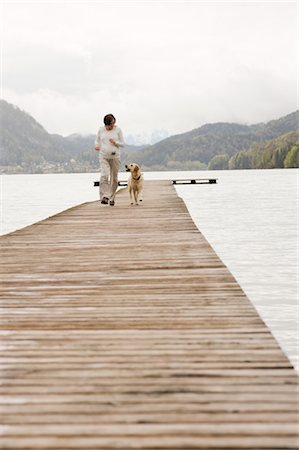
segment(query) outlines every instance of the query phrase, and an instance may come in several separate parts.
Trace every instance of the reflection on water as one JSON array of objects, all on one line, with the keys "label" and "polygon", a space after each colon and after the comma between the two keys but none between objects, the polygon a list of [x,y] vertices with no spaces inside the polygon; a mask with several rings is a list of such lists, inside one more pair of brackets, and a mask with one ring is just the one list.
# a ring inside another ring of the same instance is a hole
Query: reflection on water
[{"label": "reflection on water", "polygon": [[[297,321],[296,287],[297,259],[296,246],[297,234],[296,211],[296,185],[298,177],[298,170],[270,170],[194,172],[155,172],[145,173],[145,179],[204,178],[209,177],[218,178],[218,183],[209,185],[182,185],[176,187],[179,196],[183,198],[195,223],[233,274],[257,309],[294,365],[298,366],[297,349]],[[87,201],[98,200],[98,188],[93,187],[93,181],[98,179],[98,174],[46,174],[44,175],[6,175],[2,177],[2,212],[1,233],[3,234],[31,224],[68,208]],[[128,179],[128,174],[122,172],[119,179],[124,180]]]}]

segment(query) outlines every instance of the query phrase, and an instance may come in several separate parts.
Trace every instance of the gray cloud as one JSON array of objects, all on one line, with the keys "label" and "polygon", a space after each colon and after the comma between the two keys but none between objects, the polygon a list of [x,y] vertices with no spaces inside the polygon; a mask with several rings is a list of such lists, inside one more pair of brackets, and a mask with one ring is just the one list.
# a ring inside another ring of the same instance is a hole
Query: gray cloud
[{"label": "gray cloud", "polygon": [[167,130],[171,133],[178,133],[197,127],[206,122],[223,121],[234,121],[251,123],[268,120],[296,110],[296,3],[272,2],[253,3],[145,2],[82,3],[78,2],[38,3],[5,3],[3,25],[3,79],[2,86],[4,98],[26,110],[42,123],[48,131],[66,134],[77,132],[95,132],[105,112],[113,112],[126,134],[150,135],[155,130]]}]

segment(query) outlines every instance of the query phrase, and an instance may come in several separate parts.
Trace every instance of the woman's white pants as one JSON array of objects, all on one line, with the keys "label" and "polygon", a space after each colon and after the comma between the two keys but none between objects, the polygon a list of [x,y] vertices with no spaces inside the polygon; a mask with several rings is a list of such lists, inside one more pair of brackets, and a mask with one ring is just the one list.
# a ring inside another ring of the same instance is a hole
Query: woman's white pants
[{"label": "woman's white pants", "polygon": [[102,157],[100,159],[101,176],[100,174],[100,201],[105,197],[112,201],[114,201],[118,184],[118,174],[120,166],[120,159],[118,158],[110,159]]}]

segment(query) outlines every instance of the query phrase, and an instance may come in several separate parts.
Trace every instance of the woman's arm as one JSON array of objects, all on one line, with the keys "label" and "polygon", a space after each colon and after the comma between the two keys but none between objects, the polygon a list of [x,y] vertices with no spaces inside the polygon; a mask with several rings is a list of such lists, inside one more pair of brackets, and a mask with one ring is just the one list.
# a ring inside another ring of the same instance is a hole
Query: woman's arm
[{"label": "woman's arm", "polygon": [[100,151],[100,130],[99,130],[96,137],[95,142],[95,149],[96,151]]},{"label": "woman's arm", "polygon": [[124,147],[125,144],[122,131],[119,127],[118,134],[118,138],[119,138],[117,142],[118,146],[120,147]]},{"label": "woman's arm", "polygon": [[115,146],[118,148],[119,147],[124,147],[125,144],[122,132],[120,128],[118,128],[117,132],[118,140],[110,139],[110,142]]}]

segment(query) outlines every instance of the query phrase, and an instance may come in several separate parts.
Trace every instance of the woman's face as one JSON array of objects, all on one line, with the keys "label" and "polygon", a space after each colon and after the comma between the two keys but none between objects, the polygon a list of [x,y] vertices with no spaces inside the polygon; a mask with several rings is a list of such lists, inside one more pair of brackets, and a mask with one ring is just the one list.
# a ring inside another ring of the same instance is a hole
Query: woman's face
[{"label": "woman's face", "polygon": [[110,125],[105,125],[106,130],[108,130],[108,131],[113,129],[115,123],[115,119]]}]

